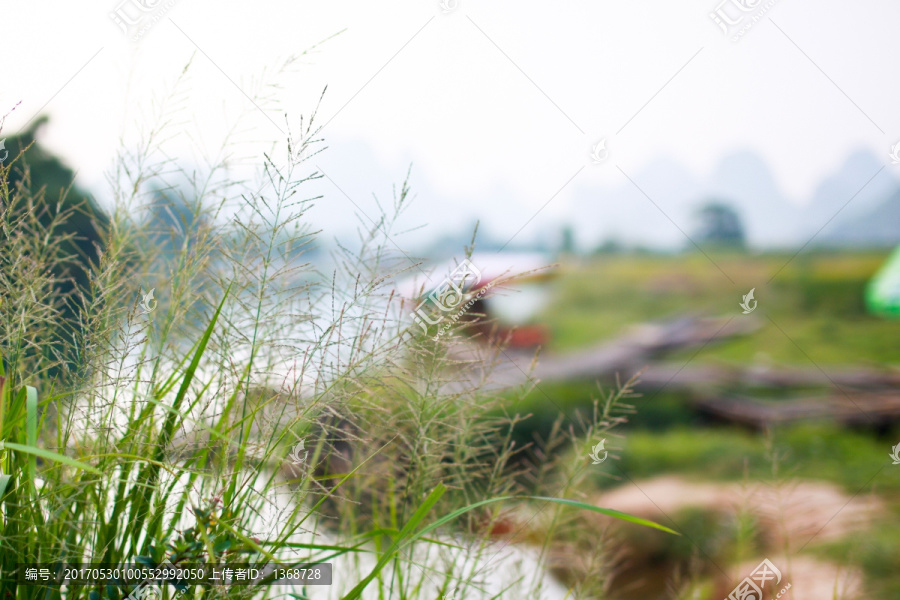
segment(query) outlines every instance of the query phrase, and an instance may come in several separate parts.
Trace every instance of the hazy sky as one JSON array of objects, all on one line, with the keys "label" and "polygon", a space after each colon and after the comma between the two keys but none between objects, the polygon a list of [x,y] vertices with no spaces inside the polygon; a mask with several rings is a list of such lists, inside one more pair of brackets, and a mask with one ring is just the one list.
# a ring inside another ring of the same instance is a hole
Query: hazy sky
[{"label": "hazy sky", "polygon": [[[373,192],[386,201],[412,162],[417,200],[403,224],[429,224],[409,239],[435,238],[480,219],[496,236],[531,239],[547,223],[578,221],[573,194],[592,186],[619,187],[662,156],[681,162],[699,178],[706,177],[725,154],[748,148],[769,162],[781,192],[797,204],[805,201],[816,185],[858,148],[870,149],[894,169],[887,152],[900,138],[900,78],[895,64],[900,3],[890,0],[855,2],[742,1],[756,8],[742,13],[739,1],[644,2],[448,2],[445,14],[438,1],[392,2],[177,1],[137,43],[130,42],[109,15],[136,13],[129,3],[95,0],[84,2],[4,2],[0,8],[0,47],[3,53],[0,116],[21,101],[4,126],[8,136],[41,110],[52,117],[43,140],[79,171],[79,180],[102,198],[104,177],[124,135],[126,145],[151,124],[154,108],[169,92],[193,54],[189,78],[169,105],[178,107],[164,152],[186,164],[201,165],[216,153],[227,128],[237,128],[233,154],[252,163],[284,136],[286,111],[294,124],[311,111],[325,86],[329,86],[317,118],[330,149],[315,162],[329,177],[316,189],[328,196],[311,215],[318,225],[336,233],[353,223],[354,204],[374,216]],[[729,41],[709,16],[718,6],[727,19],[756,14],[771,5],[739,42]],[[286,58],[340,32],[283,73],[276,72]],[[591,160],[591,146],[605,137],[609,156],[598,165]],[[264,93],[270,101],[250,101],[261,82],[278,85]]]}]

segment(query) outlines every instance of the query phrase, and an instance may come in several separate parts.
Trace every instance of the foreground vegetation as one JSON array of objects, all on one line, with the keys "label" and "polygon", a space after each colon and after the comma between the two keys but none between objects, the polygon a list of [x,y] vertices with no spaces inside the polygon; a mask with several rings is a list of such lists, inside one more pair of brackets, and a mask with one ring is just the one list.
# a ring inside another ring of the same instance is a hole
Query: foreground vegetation
[{"label": "foreground vegetation", "polygon": [[[162,125],[144,133],[140,147],[126,151],[111,176],[113,209],[107,217],[62,185],[34,181],[27,152],[0,167],[0,598],[124,598],[134,586],[22,586],[11,578],[21,563],[104,563],[333,562],[340,576],[332,588],[233,587],[227,595],[308,598],[628,598],[628,585],[651,579],[656,598],[713,597],[716,588],[710,560],[733,565],[774,548],[753,516],[733,518],[696,506],[673,512],[662,525],[597,505],[602,494],[665,474],[699,482],[828,482],[851,494],[875,492],[888,506],[882,524],[861,536],[811,544],[805,554],[863,568],[872,598],[895,598],[900,514],[896,473],[887,469],[887,437],[822,423],[755,432],[714,424],[695,413],[679,390],[634,394],[633,382],[600,388],[595,381],[548,383],[493,394],[462,375],[477,367],[489,382],[491,358],[503,355],[499,340],[480,340],[485,359],[468,362],[450,354],[450,344],[474,333],[472,323],[462,323],[436,343],[409,334],[409,301],[395,297],[389,282],[419,267],[396,248],[395,220],[408,203],[409,189],[402,185],[389,211],[340,248],[328,273],[312,263],[318,235],[307,225],[306,183],[321,176],[308,161],[319,149],[316,128],[302,120],[296,136],[263,163],[258,181],[237,183],[228,179],[225,160],[200,173],[180,169],[162,153]],[[606,255],[566,264],[554,285],[555,301],[538,319],[553,331],[549,352],[569,352],[618,334],[631,323],[660,320],[690,312],[740,316],[739,297],[755,287],[762,329],[750,336],[668,357],[673,365],[696,364],[889,367],[900,361],[899,325],[866,315],[861,292],[885,255],[818,253],[796,256],[719,254],[663,256]],[[162,595],[218,596],[221,590],[167,586]],[[612,459],[598,467],[587,458],[599,440],[607,439]],[[630,553],[633,569],[616,560],[618,553]],[[164,105],[159,124],[172,119]]]},{"label": "foreground vegetation", "polygon": [[[495,533],[504,513],[516,507],[559,515],[581,510],[673,534],[667,527],[571,498],[587,476],[587,461],[549,452],[513,463],[515,414],[498,415],[502,399],[481,393],[480,386],[447,386],[466,365],[448,357],[448,347],[408,334],[409,301],[394,297],[391,279],[418,266],[393,249],[393,221],[408,201],[409,187],[400,188],[392,210],[334,256],[335,271],[322,273],[306,259],[317,238],[304,218],[314,199],[304,197],[306,183],[321,176],[306,161],[318,151],[317,132],[306,120],[275,158],[267,158],[256,182],[232,182],[223,161],[202,172],[182,170],[162,152],[163,128],[172,116],[163,102],[158,127],[144,133],[140,147],[125,151],[111,176],[113,208],[107,219],[92,219],[83,202],[72,202],[67,188],[33,185],[27,151],[0,168],[0,598],[124,598],[139,584],[21,585],[15,578],[24,563],[183,564],[332,562],[336,565],[334,586],[247,586],[221,590],[197,586],[164,586],[161,595],[322,598],[550,597],[544,569],[548,545],[511,557]],[[593,416],[576,432],[559,432],[551,444],[583,451],[613,427],[624,389],[598,400]],[[76,215],[87,215],[97,252],[87,257],[71,251],[74,240],[89,233],[69,227]],[[595,581],[573,582],[570,592],[583,598],[602,593]],[[547,541],[565,533],[565,518],[549,529]],[[76,268],[84,281],[70,281]],[[454,334],[467,336],[465,323]]]}]

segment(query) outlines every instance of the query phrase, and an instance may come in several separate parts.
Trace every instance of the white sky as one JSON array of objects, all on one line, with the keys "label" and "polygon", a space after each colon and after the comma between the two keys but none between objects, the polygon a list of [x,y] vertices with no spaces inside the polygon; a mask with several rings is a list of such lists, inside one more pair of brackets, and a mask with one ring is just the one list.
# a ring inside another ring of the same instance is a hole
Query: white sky
[{"label": "white sky", "polygon": [[[52,118],[43,140],[79,171],[79,180],[102,199],[105,189],[103,173],[115,156],[120,136],[132,141],[136,126],[147,127],[153,100],[165,95],[193,53],[188,103],[178,117],[193,134],[172,136],[166,154],[197,165],[216,150],[225,130],[245,111],[236,152],[251,162],[282,136],[285,109],[293,121],[310,112],[324,85],[329,86],[319,115],[329,149],[316,163],[367,214],[374,215],[373,193],[386,200],[412,161],[417,201],[405,222],[429,224],[422,236],[433,239],[479,219],[500,237],[537,235],[543,223],[577,221],[572,193],[591,185],[617,187],[659,157],[670,157],[705,178],[724,154],[748,148],[767,160],[784,195],[799,203],[854,150],[867,147],[891,166],[887,151],[900,137],[900,79],[896,64],[900,4],[892,0],[853,2],[780,0],[738,44],[727,40],[708,16],[718,0],[618,2],[461,1],[455,10],[443,15],[437,1],[358,2],[212,1],[180,0],[140,42],[131,44],[108,16],[117,5],[112,0],[0,3],[1,115],[21,101],[4,126],[8,136],[42,109]],[[338,232],[352,221],[353,204],[328,181],[319,189],[329,197],[312,213],[317,224]],[[244,96],[263,78],[281,86],[263,114]],[[274,77],[272,71],[283,59],[343,30],[287,73]],[[610,159],[598,165],[590,163],[590,147],[606,136]]]}]

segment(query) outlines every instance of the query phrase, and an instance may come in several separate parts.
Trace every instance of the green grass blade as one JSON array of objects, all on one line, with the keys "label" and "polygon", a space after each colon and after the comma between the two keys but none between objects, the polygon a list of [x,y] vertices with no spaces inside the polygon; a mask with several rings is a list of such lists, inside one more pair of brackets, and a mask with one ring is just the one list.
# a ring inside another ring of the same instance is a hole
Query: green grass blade
[{"label": "green grass blade", "polygon": [[471,504],[452,512],[414,534],[411,532],[425,517],[444,492],[444,486],[440,483],[414,514],[379,561],[371,573],[347,594],[341,600],[354,600],[360,597],[362,592],[399,550],[465,513],[482,506],[503,501],[519,499],[546,501],[580,508],[636,524],[653,528],[680,536],[680,533],[651,521],[611,509],[604,508],[569,499],[537,496],[512,496],[492,498]]},{"label": "green grass blade", "polygon": [[6,442],[4,445],[6,449],[24,453],[50,461],[56,462],[96,474],[102,475],[101,471],[91,466],[63,455],[36,447]]},{"label": "green grass blade", "polygon": [[[37,447],[37,392],[36,388],[26,385],[26,442],[29,447]],[[36,458],[33,454],[28,456],[27,463],[27,474],[32,483],[35,479],[36,467]]]},{"label": "green grass blade", "polygon": [[622,512],[616,510],[604,508],[578,501],[562,498],[535,496],[506,496],[488,499],[474,503],[453,512],[433,523],[414,535],[410,541],[423,536],[465,513],[479,507],[498,502],[513,500],[531,500],[546,501],[571,506],[598,513],[632,523],[656,529],[676,535],[681,534],[669,528],[651,521]]},{"label": "green grass blade", "polygon": [[[230,285],[224,294],[195,350],[193,357],[182,378],[181,385],[171,406],[172,410],[167,416],[156,442],[157,448],[153,461],[142,468],[138,478],[139,484],[143,486],[143,490],[132,506],[129,522],[132,526],[132,551],[143,554],[151,541],[148,536],[143,542],[143,548],[136,548],[140,533],[144,529],[149,513],[151,501],[160,468],[155,464],[163,461],[167,447],[173,436],[180,414],[179,409],[188,391],[205,350],[215,328],[216,323],[230,292]],[[150,518],[146,531],[156,532],[162,517],[161,507]]]},{"label": "green grass blade", "polygon": [[[211,337],[220,314],[230,291],[230,286],[226,289],[221,301],[211,319],[199,343],[192,359],[182,379],[181,385],[172,406],[175,410],[176,414],[192,382],[202,356]],[[170,414],[168,418],[164,431],[167,437],[170,437],[175,425],[175,420],[174,415]],[[164,448],[159,450],[164,453]]]},{"label": "green grass blade", "polygon": [[341,600],[354,600],[360,597],[362,592],[399,550],[417,537],[412,535],[412,531],[421,523],[447,489],[440,482],[415,512],[400,532],[392,544],[385,552],[371,572],[356,586],[346,595]]},{"label": "green grass blade", "polygon": [[535,496],[525,496],[528,499],[553,502],[595,512],[621,520],[635,524],[660,530],[671,534],[682,535],[676,531],[652,521],[645,519],[626,513],[612,509],[605,508],[574,500],[563,498],[559,498]]}]

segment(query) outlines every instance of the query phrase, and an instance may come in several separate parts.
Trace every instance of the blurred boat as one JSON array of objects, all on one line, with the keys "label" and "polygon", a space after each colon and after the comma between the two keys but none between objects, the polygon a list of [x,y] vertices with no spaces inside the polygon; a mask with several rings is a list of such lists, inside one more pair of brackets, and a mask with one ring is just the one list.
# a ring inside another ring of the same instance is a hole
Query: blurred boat
[{"label": "blurred boat", "polygon": [[441,327],[448,321],[444,317],[471,322],[473,331],[481,341],[487,340],[489,335],[503,339],[509,348],[533,348],[547,343],[550,337],[549,330],[545,325],[527,323],[530,319],[542,309],[550,299],[550,292],[545,283],[556,276],[556,267],[548,256],[538,253],[515,252],[507,253],[473,253],[469,258],[445,262],[427,271],[422,270],[398,282],[396,288],[397,294],[416,303],[411,315],[430,336],[435,326]]}]

